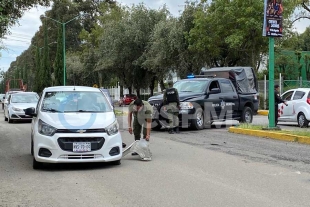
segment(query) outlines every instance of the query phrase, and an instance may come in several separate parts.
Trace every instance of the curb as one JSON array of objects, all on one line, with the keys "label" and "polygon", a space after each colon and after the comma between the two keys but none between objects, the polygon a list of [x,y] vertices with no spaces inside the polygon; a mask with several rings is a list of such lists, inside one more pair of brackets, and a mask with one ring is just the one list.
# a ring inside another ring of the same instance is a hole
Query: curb
[{"label": "curb", "polygon": [[119,116],[123,116],[128,115],[128,112],[117,110],[117,111],[120,113],[115,115]]},{"label": "curb", "polygon": [[230,127],[228,130],[229,132],[239,134],[249,135],[259,137],[269,138],[274,139],[291,142],[297,142],[303,144],[310,144],[310,137],[301,136],[288,134],[283,133],[279,133],[271,131],[259,130],[243,129],[234,127]]},{"label": "curb", "polygon": [[258,112],[258,115],[260,115],[268,116],[269,111],[267,110],[258,110],[257,114]]}]

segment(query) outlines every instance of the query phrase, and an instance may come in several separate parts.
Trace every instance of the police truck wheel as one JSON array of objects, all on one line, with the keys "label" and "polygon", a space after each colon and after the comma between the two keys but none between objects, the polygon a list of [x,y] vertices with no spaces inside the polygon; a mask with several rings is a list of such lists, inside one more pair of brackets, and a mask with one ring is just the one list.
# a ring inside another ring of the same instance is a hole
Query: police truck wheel
[{"label": "police truck wheel", "polygon": [[252,123],[253,117],[253,112],[251,108],[249,107],[244,107],[243,112],[242,110],[240,122],[243,123]]},{"label": "police truck wheel", "polygon": [[302,112],[298,114],[297,123],[298,121],[298,126],[302,128],[308,127],[309,123],[309,122],[306,118],[304,114]]},{"label": "police truck wheel", "polygon": [[152,130],[157,131],[159,131],[162,127],[162,125],[160,124],[158,120],[154,120],[152,123]]},{"label": "police truck wheel", "polygon": [[194,119],[192,119],[192,121],[191,125],[193,129],[198,130],[202,130],[204,127],[204,121],[203,110],[200,108],[198,108],[195,113],[194,115]]}]

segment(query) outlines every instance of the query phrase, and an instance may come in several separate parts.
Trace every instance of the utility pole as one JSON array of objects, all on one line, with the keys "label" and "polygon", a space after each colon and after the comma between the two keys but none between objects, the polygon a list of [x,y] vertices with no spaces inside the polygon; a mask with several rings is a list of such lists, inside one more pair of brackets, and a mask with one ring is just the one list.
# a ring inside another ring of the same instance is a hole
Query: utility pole
[{"label": "utility pole", "polygon": [[62,37],[63,41],[63,82],[65,87],[66,83],[66,59],[65,42],[65,25],[70,22],[74,20],[80,16],[79,14],[78,16],[77,16],[70,20],[66,22],[61,22],[52,18],[45,16],[43,16],[43,17],[54,21],[62,25],[63,34],[62,32],[63,39]]}]

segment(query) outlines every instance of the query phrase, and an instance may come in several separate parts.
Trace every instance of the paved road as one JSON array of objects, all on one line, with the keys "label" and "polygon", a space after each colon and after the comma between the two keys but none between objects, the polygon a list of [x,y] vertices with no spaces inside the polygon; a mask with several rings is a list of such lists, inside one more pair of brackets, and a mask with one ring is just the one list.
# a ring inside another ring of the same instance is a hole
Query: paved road
[{"label": "paved road", "polygon": [[[309,130],[309,134],[310,132],[310,128],[308,129],[302,129],[298,127],[297,122],[279,122],[278,126],[282,129],[285,130]],[[260,115],[255,115],[253,118],[253,120],[252,124],[255,125],[262,125],[267,126],[269,125],[269,121],[267,116]],[[238,121],[227,121],[223,123],[215,123],[215,125],[225,125],[228,127],[232,126],[230,125],[235,125],[239,123]],[[114,108],[118,110],[127,113],[128,111],[128,107],[126,106],[122,106],[124,107],[116,107]]]},{"label": "paved road", "polygon": [[[309,206],[310,198],[309,167],[310,147],[298,144],[231,134],[225,128],[196,131],[185,130],[179,135],[169,135],[164,131],[152,132],[151,141],[151,149],[153,153],[153,160],[149,162],[143,162],[129,155],[124,158],[121,166],[113,166],[101,164],[66,165],[48,165],[45,170],[34,171],[31,166],[30,145],[30,123],[18,123],[8,124],[0,113],[0,206],[134,206],[228,206],[232,207],[249,206],[279,206],[283,207],[302,206]],[[128,144],[133,141],[133,137],[128,134],[124,117],[118,117],[124,142]]]}]

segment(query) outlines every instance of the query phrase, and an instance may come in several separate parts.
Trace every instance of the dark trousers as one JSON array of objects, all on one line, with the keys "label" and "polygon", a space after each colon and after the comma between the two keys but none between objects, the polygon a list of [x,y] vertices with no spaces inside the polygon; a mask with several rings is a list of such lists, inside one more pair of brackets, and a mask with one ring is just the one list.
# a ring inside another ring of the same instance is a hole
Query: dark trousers
[{"label": "dark trousers", "polygon": [[278,104],[276,104],[275,107],[275,115],[274,113],[275,117],[275,127],[277,125],[278,121]]},{"label": "dark trousers", "polygon": [[141,136],[141,130],[143,133],[143,138],[145,138],[147,133],[146,126],[146,121],[142,121],[137,119],[138,118],[134,118],[133,125],[133,131],[135,139],[136,140],[140,140]]}]

